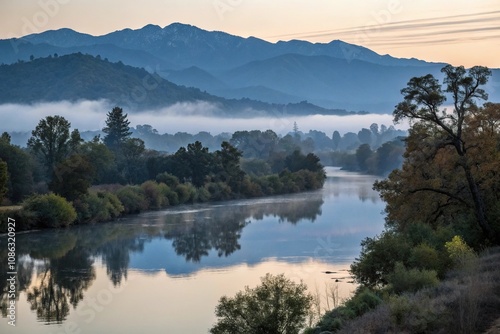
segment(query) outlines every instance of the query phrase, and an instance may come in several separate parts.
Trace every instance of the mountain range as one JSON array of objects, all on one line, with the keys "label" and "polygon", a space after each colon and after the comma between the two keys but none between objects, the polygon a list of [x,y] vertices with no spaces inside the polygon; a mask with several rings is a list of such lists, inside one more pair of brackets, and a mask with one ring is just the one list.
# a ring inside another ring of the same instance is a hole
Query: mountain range
[{"label": "mountain range", "polygon": [[[0,63],[8,64],[56,54],[60,56],[79,52],[100,57],[111,62],[121,62],[126,65],[143,68],[149,72],[154,73],[175,84],[197,88],[210,94],[230,99],[251,99],[273,104],[297,103],[305,100],[326,109],[343,109],[385,113],[392,112],[394,105],[401,100],[400,89],[404,87],[410,78],[430,73],[441,79],[440,70],[445,63],[431,63],[420,60],[395,58],[388,55],[380,55],[366,48],[336,40],[329,43],[317,43],[295,40],[272,43],[253,37],[244,38],[217,31],[207,31],[187,24],[175,23],[162,28],[154,25],[148,25],[140,29],[126,29],[99,36],[94,36],[67,29],[52,30],[15,39],[0,40]],[[491,100],[500,101],[500,70],[493,70],[493,77],[487,87]]]}]

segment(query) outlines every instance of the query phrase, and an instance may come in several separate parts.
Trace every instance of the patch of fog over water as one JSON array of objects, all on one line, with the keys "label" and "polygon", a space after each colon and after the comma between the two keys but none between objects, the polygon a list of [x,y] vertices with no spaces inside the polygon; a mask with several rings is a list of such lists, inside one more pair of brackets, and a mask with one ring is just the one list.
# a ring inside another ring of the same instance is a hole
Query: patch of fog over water
[{"label": "patch of fog over water", "polygon": [[[194,103],[179,103],[162,109],[139,112],[135,112],[124,109],[128,116],[131,126],[149,124],[160,133],[170,133],[185,132],[194,134],[204,130],[214,135],[224,132],[233,132],[243,130],[265,130],[270,129],[282,135],[292,131],[295,121],[300,131],[305,132],[312,130],[324,131],[329,137],[336,130],[343,134],[347,132],[357,132],[362,128],[368,128],[372,123],[383,124],[387,126],[393,125],[393,116],[388,114],[378,114],[339,116],[323,115],[297,116],[278,113],[270,116],[246,117],[229,117],[225,118],[213,116],[214,106],[205,102],[198,102]],[[9,104],[0,105],[0,131],[17,132],[30,132],[35,128],[39,121],[47,116],[59,115],[71,122],[72,128],[76,128],[81,131],[102,129],[105,125],[106,115],[112,108],[108,101],[90,101],[46,103],[40,103],[31,105]],[[394,126],[398,129],[404,130],[408,129],[408,124],[403,123]],[[262,116],[262,112],[247,111],[245,115],[256,114]]]}]

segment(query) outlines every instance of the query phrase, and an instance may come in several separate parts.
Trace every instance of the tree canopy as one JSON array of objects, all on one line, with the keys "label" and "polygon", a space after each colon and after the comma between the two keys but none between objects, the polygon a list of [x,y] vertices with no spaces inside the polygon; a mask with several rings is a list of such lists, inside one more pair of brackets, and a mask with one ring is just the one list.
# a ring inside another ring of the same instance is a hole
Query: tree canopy
[{"label": "tree canopy", "polygon": [[118,107],[114,107],[107,115],[106,126],[102,131],[107,134],[104,138],[104,143],[113,151],[118,150],[125,141],[132,134],[129,127],[130,123],[127,118],[127,114],[123,112],[122,108]]},{"label": "tree canopy", "polygon": [[[469,213],[468,224],[474,224],[486,238],[492,241],[499,241],[499,230],[495,228],[492,215],[496,209],[488,204],[498,199],[498,195],[491,192],[485,185],[494,181],[496,172],[490,166],[498,164],[498,139],[500,134],[498,129],[487,132],[482,129],[489,123],[498,121],[498,105],[490,104],[480,109],[477,105],[478,100],[487,100],[487,94],[481,87],[486,83],[491,73],[489,69],[479,66],[467,70],[462,67],[455,67],[448,65],[441,70],[445,75],[443,83],[444,89],[432,75],[411,79],[402,91],[405,100],[398,104],[394,112],[395,121],[409,119],[412,125],[408,139],[403,168],[392,173],[386,181],[379,182],[376,186],[388,204],[389,221],[402,226],[417,220],[432,224],[455,224],[459,212],[463,218]],[[451,96],[452,111],[442,107],[447,96]],[[488,157],[482,153],[487,150],[491,153]],[[419,214],[415,216],[415,210],[419,210]]]},{"label": "tree canopy", "polygon": [[215,312],[219,319],[209,332],[213,334],[231,334],[235,333],[248,334],[290,334],[299,333],[303,326],[313,299],[311,295],[306,292],[307,288],[302,282],[298,284],[291,281],[281,274],[276,276],[268,274],[260,280],[262,284],[252,289],[246,286],[245,291],[238,292],[234,298],[225,296],[221,298]]},{"label": "tree canopy", "polygon": [[27,144],[30,149],[39,157],[46,168],[48,178],[51,179],[54,167],[68,156],[74,148],[78,146],[81,141],[78,130],[74,130],[70,135],[70,130],[71,124],[64,117],[55,115],[57,116],[47,116],[44,120],[43,118],[32,132],[32,137],[29,139]]}]

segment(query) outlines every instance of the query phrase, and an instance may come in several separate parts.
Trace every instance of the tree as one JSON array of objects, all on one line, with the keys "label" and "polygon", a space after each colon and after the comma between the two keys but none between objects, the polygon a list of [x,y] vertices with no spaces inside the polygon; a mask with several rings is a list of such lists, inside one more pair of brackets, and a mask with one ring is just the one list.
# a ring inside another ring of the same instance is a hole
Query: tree
[{"label": "tree", "polygon": [[368,171],[369,167],[368,160],[372,157],[373,153],[373,152],[370,147],[370,145],[365,143],[365,144],[360,145],[356,151],[356,159],[360,170],[365,172]]},{"label": "tree", "polygon": [[98,135],[92,140],[83,144],[80,149],[81,153],[85,156],[88,162],[92,165],[95,172],[94,179],[92,180],[94,184],[110,183],[115,180],[110,177],[115,167],[114,158],[113,154],[109,148],[100,141]]},{"label": "tree", "polygon": [[3,200],[4,197],[8,190],[7,185],[8,180],[8,176],[7,163],[3,161],[0,158],[0,205]]},{"label": "tree", "polygon": [[[424,210],[423,219],[430,223],[440,221],[449,224],[454,220],[449,208],[461,213],[462,218],[467,215],[467,210],[471,210],[478,228],[487,239],[498,242],[499,236],[488,219],[488,208],[486,204],[484,182],[485,172],[482,168],[479,144],[476,140],[478,136],[474,123],[481,119],[481,109],[476,106],[476,100],[487,100],[487,93],[480,87],[487,83],[491,72],[487,67],[476,66],[466,71],[463,66],[457,67],[447,65],[441,70],[445,74],[443,91],[437,79],[430,75],[412,78],[401,92],[404,96],[404,101],[398,104],[394,112],[395,122],[405,119],[410,120],[412,127],[408,138],[404,164],[402,170],[392,173],[387,181],[380,182],[376,186],[381,192],[383,197],[388,203],[389,218],[394,221],[399,219],[399,223],[409,222],[419,206]],[[452,111],[441,108],[446,99],[446,92],[452,97]],[[412,205],[409,215],[402,214],[396,203],[402,204],[407,209]],[[409,205],[400,202],[404,197]]]},{"label": "tree", "polygon": [[55,165],[65,159],[70,151],[70,132],[69,132],[71,124],[63,117],[59,116],[47,116],[44,120],[43,118],[32,132],[32,136],[28,141],[27,145],[42,161],[46,168],[47,176],[51,179],[53,169]]},{"label": "tree", "polygon": [[0,159],[4,161],[7,165],[8,175],[8,180],[7,184],[8,190],[8,198],[15,203],[19,202],[32,192],[33,184],[33,178],[34,162],[31,156],[24,150],[19,147],[15,146],[10,143],[10,137],[5,131],[0,139]]},{"label": "tree", "polygon": [[94,177],[95,171],[92,164],[87,159],[87,157],[79,154],[74,154],[57,165],[54,169],[54,176],[49,185],[49,189],[62,196],[68,200],[72,201],[86,194],[91,184]]},{"label": "tree", "polygon": [[128,138],[122,142],[121,146],[122,146],[121,150],[123,161],[123,171],[125,180],[130,184],[135,184],[143,182],[146,178],[146,172],[145,159],[143,159],[143,155],[145,151],[145,145],[143,140],[136,138]]},{"label": "tree", "polygon": [[297,284],[286,278],[283,274],[275,276],[268,274],[260,280],[262,284],[252,289],[246,286],[245,291],[239,291],[233,299],[225,296],[220,299],[215,312],[219,320],[209,331],[213,334],[231,334],[235,333],[246,334],[273,334],[282,333],[290,334],[299,333],[303,327],[306,317],[312,304],[312,296],[306,292],[307,288],[302,282]]},{"label": "tree", "polygon": [[215,151],[215,157],[218,164],[217,177],[218,180],[225,182],[229,185],[234,192],[239,192],[241,183],[244,177],[245,173],[241,170],[240,165],[240,160],[242,153],[226,141],[221,144],[221,150]]},{"label": "tree", "polygon": [[128,115],[123,113],[122,108],[114,107],[111,112],[107,114],[106,126],[102,131],[107,134],[104,138],[104,144],[108,147],[113,151],[119,150],[124,141],[129,138],[131,134],[129,126],[130,123],[127,118]]}]

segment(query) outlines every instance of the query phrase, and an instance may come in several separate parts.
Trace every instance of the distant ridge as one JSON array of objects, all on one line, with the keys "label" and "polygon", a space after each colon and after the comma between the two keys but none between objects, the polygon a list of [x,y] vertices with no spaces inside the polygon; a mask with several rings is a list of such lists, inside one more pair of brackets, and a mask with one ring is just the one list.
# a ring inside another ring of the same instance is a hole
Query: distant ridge
[{"label": "distant ridge", "polygon": [[27,104],[41,102],[71,101],[86,100],[106,100],[112,105],[119,105],[131,112],[166,107],[179,103],[191,103],[205,102],[210,105],[210,113],[221,116],[227,116],[252,117],[247,112],[259,113],[263,115],[276,113],[285,110],[289,114],[298,115],[317,114],[344,115],[349,113],[344,110],[335,110],[322,108],[305,102],[294,104],[273,104],[247,99],[226,99],[212,95],[195,88],[191,88],[177,85],[145,70],[126,65],[121,62],[113,63],[94,56],[77,53],[63,56],[52,56],[14,64],[0,66],[0,103],[14,103]]},{"label": "distant ridge", "polygon": [[[156,25],[147,25],[139,29],[125,29],[98,36],[80,33],[67,28],[28,35],[20,39],[0,40],[0,63],[9,64],[57,54],[61,56],[79,52],[92,55],[144,69],[151,73],[155,73],[176,84],[197,88],[210,94],[228,98],[259,100],[266,103],[288,104],[306,100],[325,109],[343,109],[384,113],[390,113],[401,98],[400,91],[411,77],[430,74],[441,77],[440,69],[446,64],[440,63],[431,63],[416,59],[404,59],[378,54],[367,48],[337,40],[326,43],[314,43],[298,40],[282,41],[271,43],[255,37],[245,38],[218,31],[207,31],[188,24],[174,23],[163,28]],[[489,85],[490,100],[500,101],[500,70],[495,70]]]}]

